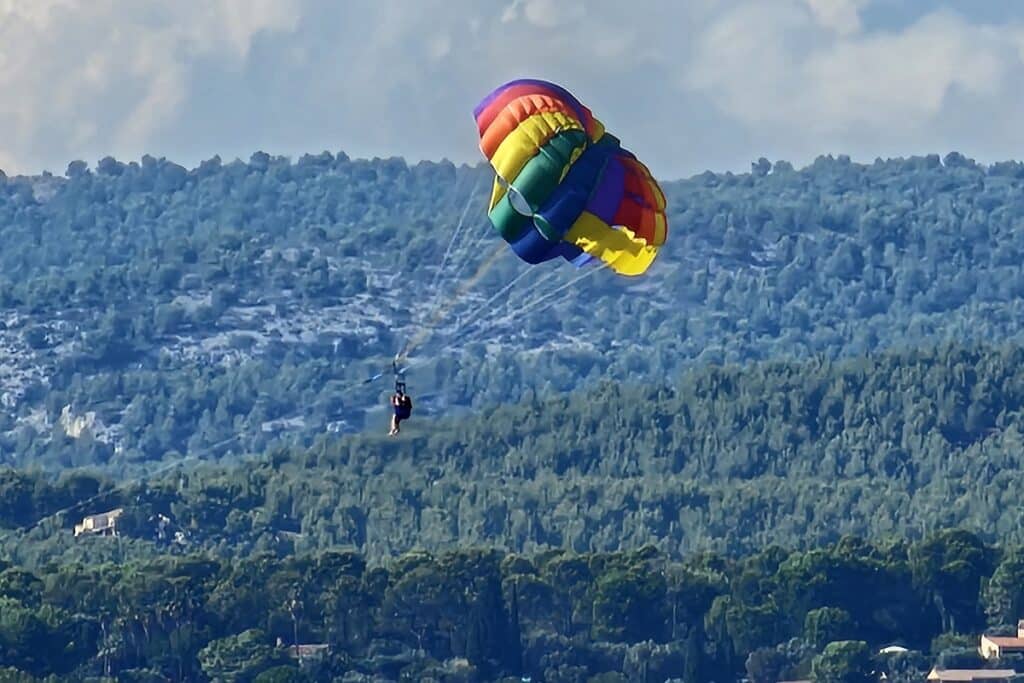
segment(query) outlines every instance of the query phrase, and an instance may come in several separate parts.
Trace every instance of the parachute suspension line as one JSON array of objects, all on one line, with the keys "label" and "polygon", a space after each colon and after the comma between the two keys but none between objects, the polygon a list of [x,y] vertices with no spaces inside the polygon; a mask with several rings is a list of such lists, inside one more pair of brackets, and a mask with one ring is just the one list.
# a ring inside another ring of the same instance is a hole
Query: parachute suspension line
[{"label": "parachute suspension line", "polygon": [[[583,280],[608,267],[608,263],[604,263],[576,276],[556,289],[534,300],[522,308],[517,310],[514,315],[499,321],[495,324],[508,323],[530,313],[535,313],[545,310],[558,303],[561,299],[554,299],[556,295],[578,282]],[[470,331],[466,333],[462,339],[456,339],[449,344],[427,358],[413,361],[406,366],[409,369],[456,353],[462,345],[476,337],[482,330]]]},{"label": "parachute suspension line", "polygon": [[408,357],[410,353],[432,337],[437,322],[445,318],[448,312],[488,271],[493,265],[506,251],[506,245],[503,243],[496,246],[489,257],[479,266],[477,270],[459,289],[453,297],[449,297],[446,305],[436,312],[427,325],[421,325],[415,336],[410,338],[400,352],[396,355],[395,360],[399,361]]},{"label": "parachute suspension line", "polygon": [[[481,313],[489,313],[481,320],[486,321],[497,311],[489,307],[493,302],[516,285],[521,280],[529,275],[533,274],[533,268],[527,268],[501,289],[469,313],[466,317],[446,338],[453,338],[468,326],[475,322],[480,318]],[[554,269],[538,279],[523,292],[527,292],[544,284],[554,276],[560,273]],[[496,309],[499,311],[509,304],[507,302]]]},{"label": "parachute suspension line", "polygon": [[[491,303],[533,272],[533,268],[527,268],[501,289],[472,311],[468,319],[460,323],[457,328],[443,337],[453,341],[428,359],[407,362],[410,353],[432,337],[435,330],[428,330],[425,335],[422,328],[416,338],[411,338],[402,351],[393,358],[390,368],[382,368],[369,378],[356,380],[338,389],[334,394],[340,397],[383,378],[389,369],[393,372],[397,389],[401,385],[404,391],[404,377],[409,370],[431,360],[451,354],[464,342],[484,332],[486,328],[470,330],[460,339],[456,338],[459,333],[468,328]],[[497,320],[494,324],[507,324],[532,312],[537,307],[579,281],[608,266],[603,264],[566,282],[555,289],[532,300],[509,316]],[[479,267],[472,277],[448,300],[448,304],[440,315],[449,310],[486,274],[500,256],[507,251],[505,244],[496,245],[492,253]],[[549,272],[525,289],[523,293],[529,293],[561,274],[562,270],[556,269]],[[559,301],[555,300],[539,310],[544,310]],[[484,316],[485,321],[492,316]],[[500,308],[507,308],[507,303]]]},{"label": "parachute suspension line", "polygon": [[405,369],[400,369],[398,359],[392,362],[392,369],[394,374],[395,392],[399,394],[406,394]]},{"label": "parachute suspension line", "polygon": [[559,303],[561,299],[555,297],[567,288],[609,267],[609,264],[604,264],[591,268],[589,272],[583,273],[574,278],[557,289],[533,301],[526,304],[520,309],[514,312],[513,316],[506,320],[505,323],[511,323],[516,321],[524,316],[531,315],[535,315],[546,310]]},{"label": "parachute suspension line", "polygon": [[[463,230],[468,213],[480,183],[479,177],[475,183],[468,197],[460,218],[444,253],[441,264],[435,274],[428,291],[433,292],[434,296],[430,309],[427,310],[429,314],[439,305],[440,295],[439,282],[448,262],[449,258],[452,254],[453,248]],[[424,314],[424,318],[429,317]]]},{"label": "parachute suspension line", "polygon": [[[426,319],[439,303],[440,293],[437,289],[438,283],[452,253],[452,249],[461,233],[468,213],[480,182],[478,177],[467,199],[463,210],[445,250],[440,265],[434,274],[429,290],[435,293],[430,306],[421,318],[421,322]],[[395,358],[398,359],[404,352],[409,343],[410,334],[396,353]],[[457,180],[455,193],[458,197],[457,189],[459,184]]]},{"label": "parachute suspension line", "polygon": [[608,267],[608,263],[602,263],[601,265],[590,269],[566,282],[557,288],[525,304],[510,315],[495,321],[488,327],[469,331],[460,339],[456,338],[448,348],[463,344],[469,341],[474,341],[474,337],[492,327],[503,324],[511,324],[527,315],[545,310],[558,303],[559,299],[554,300],[539,308],[541,304],[555,297],[564,290],[581,281]]},{"label": "parachute suspension line", "polygon": [[579,274],[553,291],[543,294],[538,298],[526,303],[519,309],[515,313],[515,318],[535,311],[537,306],[572,285],[587,278],[611,266],[607,263],[603,262],[601,264],[590,268],[585,272]]},{"label": "parachute suspension line", "polygon": [[[458,264],[452,276],[446,282],[457,282],[468,264],[472,261],[471,257],[479,251],[488,238],[493,236],[493,226],[488,219],[484,225],[484,229],[480,231],[476,238],[466,243],[463,249],[457,251],[453,258]],[[456,292],[454,303],[468,291],[464,288]],[[443,285],[435,293],[435,299],[440,298],[444,289]],[[448,316],[442,316],[442,318],[433,320],[434,325],[439,323]],[[475,282],[480,278],[476,278],[472,281]]]},{"label": "parachute suspension line", "polygon": [[494,236],[493,226],[489,219],[485,221],[484,229],[480,231],[476,239],[468,243],[465,249],[461,251],[457,259],[458,265],[452,277],[452,281],[457,281],[459,277],[469,262],[472,254],[476,253],[487,239]]}]

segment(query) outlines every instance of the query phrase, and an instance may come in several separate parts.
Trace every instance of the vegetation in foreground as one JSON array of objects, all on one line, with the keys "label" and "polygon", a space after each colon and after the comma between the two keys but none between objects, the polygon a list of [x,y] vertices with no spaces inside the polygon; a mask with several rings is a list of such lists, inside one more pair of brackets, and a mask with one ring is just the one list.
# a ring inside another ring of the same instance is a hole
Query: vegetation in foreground
[{"label": "vegetation in foreground", "polygon": [[[745,674],[758,683],[809,676],[823,683],[876,680],[869,673],[884,670],[896,683],[918,681],[931,665],[984,667],[977,654],[978,633],[1011,631],[1024,611],[1024,549],[992,546],[963,530],[943,530],[919,542],[883,541],[872,544],[850,535],[831,545],[804,551],[788,551],[774,545],[740,559],[705,553],[675,562],[651,548],[619,553],[546,552],[531,556],[469,549],[435,555],[416,551],[374,567],[354,552],[334,551],[284,557],[262,554],[228,560],[194,555],[118,563],[50,565],[32,570],[4,563],[0,575],[0,653],[10,681],[52,676],[73,681],[103,675],[123,680],[404,680],[491,681],[519,675],[550,683],[629,680],[732,681]],[[902,644],[910,652],[879,656],[880,647]],[[94,537],[91,543],[118,544],[116,537]],[[328,647],[288,650],[294,642]]]}]

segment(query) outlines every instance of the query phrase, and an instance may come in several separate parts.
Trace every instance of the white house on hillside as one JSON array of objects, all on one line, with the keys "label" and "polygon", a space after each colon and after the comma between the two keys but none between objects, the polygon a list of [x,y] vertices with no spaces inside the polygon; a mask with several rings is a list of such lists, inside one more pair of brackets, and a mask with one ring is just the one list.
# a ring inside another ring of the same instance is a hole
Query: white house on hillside
[{"label": "white house on hillside", "polygon": [[1024,620],[1019,620],[1017,628],[1017,636],[998,636],[982,635],[979,648],[979,652],[986,659],[998,659],[1008,654],[1020,653],[1024,653]]}]

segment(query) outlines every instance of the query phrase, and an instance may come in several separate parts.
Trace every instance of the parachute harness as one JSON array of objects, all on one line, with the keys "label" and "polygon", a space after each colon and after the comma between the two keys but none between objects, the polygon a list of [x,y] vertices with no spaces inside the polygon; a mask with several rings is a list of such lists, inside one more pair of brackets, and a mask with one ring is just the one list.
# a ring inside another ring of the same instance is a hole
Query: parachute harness
[{"label": "parachute harness", "polygon": [[396,394],[406,395],[406,384],[404,380],[404,369],[400,369],[397,357],[393,362],[392,366],[394,375],[395,389]]}]

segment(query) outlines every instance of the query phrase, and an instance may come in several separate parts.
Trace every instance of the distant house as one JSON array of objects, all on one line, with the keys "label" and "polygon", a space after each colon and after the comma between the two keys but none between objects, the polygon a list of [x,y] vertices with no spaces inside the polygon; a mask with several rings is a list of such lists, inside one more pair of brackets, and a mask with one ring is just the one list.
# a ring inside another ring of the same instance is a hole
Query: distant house
[{"label": "distant house", "polygon": [[1024,620],[1019,620],[1017,628],[1017,636],[998,636],[982,635],[979,648],[979,652],[986,659],[998,659],[1008,654],[1020,653],[1024,653]]},{"label": "distant house", "polygon": [[281,638],[277,637],[277,647],[286,647],[286,653],[290,658],[297,659],[300,663],[323,660],[330,652],[330,644],[302,644],[285,646]]},{"label": "distant house", "polygon": [[908,648],[902,646],[896,645],[891,645],[883,648],[879,650],[879,654],[889,654],[904,653],[909,651]]},{"label": "distant house", "polygon": [[88,516],[83,519],[81,523],[75,525],[74,530],[75,537],[85,534],[113,535],[117,535],[117,520],[123,513],[123,508],[118,508],[107,512]]},{"label": "distant house", "polygon": [[941,670],[934,667],[927,677],[928,681],[943,683],[971,683],[975,682],[1000,683],[1009,683],[1018,679],[1015,670],[1009,669],[951,669]]},{"label": "distant house", "polygon": [[325,655],[329,653],[330,648],[330,644],[301,644],[288,647],[290,656],[300,660],[313,660],[322,659]]}]

